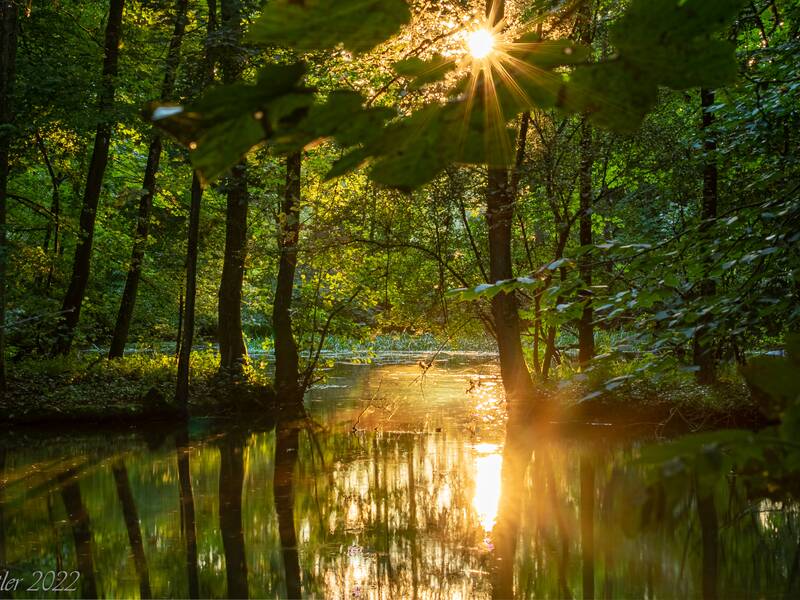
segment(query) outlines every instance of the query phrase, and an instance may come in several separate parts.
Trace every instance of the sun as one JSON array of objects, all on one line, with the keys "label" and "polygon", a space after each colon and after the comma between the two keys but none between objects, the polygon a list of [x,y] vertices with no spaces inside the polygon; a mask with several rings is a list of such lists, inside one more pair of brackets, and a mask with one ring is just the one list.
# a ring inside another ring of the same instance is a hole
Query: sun
[{"label": "sun", "polygon": [[485,58],[494,50],[495,42],[495,36],[489,29],[481,28],[469,33],[466,42],[470,55],[475,59],[480,60]]}]

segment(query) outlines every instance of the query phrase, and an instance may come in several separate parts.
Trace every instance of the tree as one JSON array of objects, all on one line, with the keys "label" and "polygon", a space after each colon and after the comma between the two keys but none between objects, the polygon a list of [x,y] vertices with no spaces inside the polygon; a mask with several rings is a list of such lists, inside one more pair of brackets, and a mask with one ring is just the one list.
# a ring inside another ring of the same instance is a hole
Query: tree
[{"label": "tree", "polygon": [[[248,197],[246,161],[241,161],[233,167],[226,183],[227,199],[225,245],[222,275],[219,290],[218,319],[218,337],[220,353],[220,371],[230,374],[240,373],[247,360],[247,348],[243,337],[241,313],[244,270],[247,253],[247,227]],[[224,83],[231,84],[240,79],[244,66],[244,60],[239,43],[241,35],[242,3],[238,0],[221,0],[221,29],[226,45],[220,56]]]},{"label": "tree", "polygon": [[14,109],[13,100],[16,64],[16,48],[18,7],[15,0],[1,0],[0,5],[0,399],[4,396],[6,388],[5,338],[6,334],[6,286],[8,257],[7,238],[7,217],[9,162],[10,145],[14,124]]},{"label": "tree", "polygon": [[[194,169],[190,191],[190,205],[187,240],[185,287],[181,338],[179,348],[175,402],[184,417],[189,418],[189,387],[191,352],[194,341],[197,291],[197,269],[199,246],[199,231],[203,190],[199,173]],[[213,80],[213,58],[210,47],[212,37],[217,28],[216,11],[216,0],[207,0],[208,18],[206,28],[206,39],[201,71],[201,83],[205,83]]]},{"label": "tree", "polygon": [[[137,225],[130,264],[109,351],[109,358],[119,358],[123,355],[134,310],[148,236],[153,198],[156,186],[156,178],[162,151],[162,134],[154,132],[149,146],[142,191],[139,206]],[[167,55],[160,100],[166,102],[173,99],[176,75],[180,58],[180,50],[185,30],[187,18],[188,0],[176,0],[174,28]]]},{"label": "tree", "polygon": [[[514,278],[511,241],[517,189],[511,183],[507,169],[489,166],[488,171],[486,193],[486,221],[489,243],[489,283],[496,283]],[[514,291],[497,293],[491,300],[494,328],[499,354],[504,387],[509,401],[529,400],[533,398],[533,386],[522,348],[518,301]],[[505,1],[486,0],[486,14],[491,26],[499,24],[504,19]],[[526,141],[526,130],[520,129],[518,146],[523,154]]]},{"label": "tree", "polygon": [[122,19],[124,7],[124,0],[110,0],[105,36],[102,80],[98,97],[99,121],[97,125],[93,149],[86,181],[80,219],[80,238],[75,250],[71,280],[62,304],[62,316],[52,354],[67,354],[71,348],[89,278],[92,249],[96,216],[104,175],[108,161],[109,149],[114,123],[112,111],[115,93],[115,79],[118,72],[119,50],[122,28]]},{"label": "tree", "polygon": [[273,324],[275,343],[275,389],[280,403],[290,406],[302,401],[302,391],[299,386],[299,360],[297,346],[292,329],[291,309],[297,258],[300,224],[301,179],[302,159],[301,153],[295,153],[286,158],[286,182],[279,220],[278,233],[279,266],[273,311]]},{"label": "tree", "polygon": [[[713,90],[701,88],[700,93],[701,99],[702,129],[704,137],[703,148],[703,176],[701,209],[700,213],[701,223],[699,230],[701,241],[708,240],[709,233],[717,217],[718,193],[718,177],[717,164],[715,156],[716,148],[715,134],[712,129],[714,122],[713,106],[715,102],[715,94]],[[704,319],[694,336],[693,341],[694,364],[698,367],[697,378],[700,383],[707,384],[713,383],[715,379],[715,359],[712,339],[707,330],[708,319]],[[716,284],[707,274],[699,283],[699,294],[701,298],[709,298],[716,293]],[[703,255],[707,256],[711,249],[703,248]],[[706,258],[706,264],[710,261]]]}]

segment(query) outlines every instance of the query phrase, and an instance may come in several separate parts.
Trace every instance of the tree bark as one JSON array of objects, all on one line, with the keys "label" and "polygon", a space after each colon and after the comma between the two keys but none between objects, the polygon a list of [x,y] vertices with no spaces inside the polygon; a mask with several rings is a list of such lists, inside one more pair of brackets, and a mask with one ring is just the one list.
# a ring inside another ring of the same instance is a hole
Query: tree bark
[{"label": "tree bark", "polygon": [[[60,187],[65,178],[61,173],[57,174],[51,160],[45,144],[38,131],[36,131],[35,136],[36,144],[45,163],[46,168],[51,181],[52,190],[50,211],[52,220],[48,221],[42,245],[43,252],[47,255],[49,251],[51,238],[53,241],[53,256],[58,256],[60,252],[60,212],[61,208]],[[45,286],[48,291],[52,281],[54,266],[52,260],[49,266]],[[40,287],[42,283],[42,277],[38,276],[36,282],[36,286]]]},{"label": "tree bark", "polygon": [[[150,219],[158,169],[162,150],[162,136],[156,132],[150,142],[143,184],[143,191],[139,205],[137,227],[135,232],[131,260],[109,351],[109,358],[118,358],[122,357],[134,311],[149,231]],[[173,98],[175,81],[180,55],[180,50],[187,19],[188,0],[177,0],[174,28],[168,51],[160,99],[165,102]]]},{"label": "tree bark", "polygon": [[[247,224],[248,198],[246,161],[244,160],[233,168],[227,182],[226,235],[222,274],[218,297],[218,338],[220,353],[220,372],[232,375],[241,373],[247,360],[247,351],[242,330],[241,310],[244,269],[247,251]],[[222,0],[221,5],[222,28],[225,35],[226,46],[220,60],[224,83],[230,84],[238,80],[244,67],[244,61],[239,44],[242,29],[240,0]]]},{"label": "tree bark", "polygon": [[[593,200],[592,183],[592,172],[594,161],[592,138],[592,127],[585,117],[581,125],[579,188],[580,209],[579,226],[579,240],[581,246],[587,246],[592,244],[592,221],[591,217]],[[579,260],[579,272],[584,286],[579,295],[584,305],[578,325],[579,365],[584,369],[594,356],[595,349],[594,338],[593,313],[591,302],[592,269],[590,255],[583,253]]]},{"label": "tree bark", "polygon": [[247,245],[247,199],[246,164],[242,162],[234,167],[228,181],[225,248],[222,274],[219,292],[218,317],[218,339],[220,351],[220,370],[232,374],[240,373],[247,360],[247,351],[243,336],[241,314],[242,291]]},{"label": "tree bark", "polygon": [[[513,278],[513,266],[511,245],[516,187],[506,168],[490,167],[488,169],[486,194],[489,259],[489,278],[491,283]],[[521,401],[531,401],[533,397],[533,387],[522,348],[517,296],[513,293],[500,293],[492,298],[491,304],[501,368],[501,373],[507,401],[514,403]],[[504,1],[487,0],[486,13],[493,25],[500,23],[504,17]]]},{"label": "tree bark", "polygon": [[[197,267],[199,236],[199,227],[203,189],[196,170],[192,177],[189,222],[188,226],[185,286],[185,302],[183,312],[181,341],[179,345],[176,391],[176,405],[185,418],[189,416],[189,387],[190,361],[194,335],[197,279]],[[217,9],[216,0],[207,0],[208,10],[208,18],[206,30],[205,52],[203,62],[203,74],[200,87],[213,80],[213,63],[210,41],[217,28]]]},{"label": "tree bark", "polygon": [[6,303],[6,287],[8,252],[6,231],[7,221],[7,186],[9,171],[9,153],[14,119],[13,94],[16,71],[17,24],[18,10],[15,0],[0,0],[0,123],[3,127],[0,136],[0,397],[4,397],[7,384],[6,377],[5,351]]},{"label": "tree bark", "polygon": [[111,135],[115,124],[111,112],[113,106],[115,91],[115,79],[117,75],[124,0],[110,0],[108,18],[105,35],[102,83],[98,101],[100,120],[97,126],[92,155],[87,176],[87,181],[84,193],[79,228],[80,234],[75,251],[72,276],[62,306],[62,316],[52,354],[65,354],[70,351],[76,327],[79,321],[82,304],[88,283],[95,223],[101,188],[108,160]]},{"label": "tree bark", "polygon": [[279,217],[278,230],[279,265],[273,312],[273,326],[276,368],[275,377],[275,386],[279,403],[289,407],[301,402],[302,391],[299,386],[299,360],[297,346],[293,335],[291,309],[294,279],[297,263],[297,246],[299,238],[300,223],[299,216],[300,211],[302,156],[299,152],[286,157],[286,186]]},{"label": "tree bark", "polygon": [[[717,215],[718,195],[718,171],[715,153],[717,146],[714,135],[709,129],[713,126],[715,119],[714,114],[710,110],[715,101],[715,92],[702,87],[701,92],[702,127],[704,138],[704,155],[702,200],[701,211],[700,237],[703,242],[709,242],[706,237]],[[693,361],[695,366],[699,368],[697,372],[697,381],[702,384],[713,384],[716,378],[713,342],[707,331],[708,318],[702,318],[693,338]],[[708,298],[716,294],[716,285],[714,281],[706,277],[700,283],[700,298]]]},{"label": "tree bark", "polygon": [[197,172],[193,176],[191,191],[191,199],[188,232],[186,268],[186,283],[182,338],[180,346],[177,373],[176,396],[176,404],[183,415],[188,417],[189,409],[189,383],[190,361],[194,334],[197,279],[197,267],[199,236],[199,225],[203,190]]}]

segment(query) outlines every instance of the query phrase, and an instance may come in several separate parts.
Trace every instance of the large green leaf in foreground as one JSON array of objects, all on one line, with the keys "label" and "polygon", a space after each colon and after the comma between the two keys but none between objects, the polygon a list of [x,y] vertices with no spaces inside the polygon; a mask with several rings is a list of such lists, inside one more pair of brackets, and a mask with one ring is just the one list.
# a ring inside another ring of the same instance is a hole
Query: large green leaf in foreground
[{"label": "large green leaf in foreground", "polygon": [[263,15],[251,26],[247,39],[256,44],[285,46],[300,51],[309,51],[331,49],[341,43],[345,48],[354,52],[366,52],[393,35],[410,20],[410,12],[405,0],[307,0],[301,3],[293,3],[286,0],[274,0],[267,3]]}]

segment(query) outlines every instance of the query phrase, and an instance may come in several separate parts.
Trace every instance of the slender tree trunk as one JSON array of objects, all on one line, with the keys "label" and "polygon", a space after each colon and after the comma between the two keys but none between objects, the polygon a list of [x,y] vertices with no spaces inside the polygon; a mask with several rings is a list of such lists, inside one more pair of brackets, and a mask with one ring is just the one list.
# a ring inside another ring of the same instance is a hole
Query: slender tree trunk
[{"label": "slender tree trunk", "polygon": [[76,550],[77,564],[77,569],[80,573],[81,589],[81,597],[86,598],[98,598],[98,593],[96,583],[92,549],[91,530],[91,525],[88,513],[83,503],[76,472],[71,469],[63,473],[58,477],[61,488],[61,495],[72,530]]},{"label": "slender tree trunk", "polygon": [[[579,231],[580,246],[587,246],[592,244],[592,221],[591,217],[593,200],[592,185],[592,172],[594,160],[592,144],[592,128],[585,117],[581,125],[579,188],[580,204]],[[583,369],[594,356],[595,348],[594,337],[593,314],[591,303],[592,268],[590,255],[584,253],[579,260],[579,271],[584,286],[579,295],[584,304],[581,317],[578,324],[579,363]]]},{"label": "slender tree trunk", "polygon": [[[197,268],[199,237],[199,228],[203,190],[198,174],[195,170],[192,177],[189,221],[187,236],[187,249],[185,281],[185,300],[182,322],[182,336],[179,346],[176,391],[176,405],[185,418],[189,416],[189,389],[190,361],[194,335],[197,280]],[[208,15],[201,87],[207,82],[213,81],[213,60],[210,41],[214,35],[217,28],[217,7],[216,0],[207,0]]]},{"label": "slender tree trunk", "polygon": [[296,153],[286,158],[286,185],[279,218],[279,266],[273,311],[273,325],[276,363],[275,386],[279,402],[286,406],[292,406],[302,401],[299,385],[299,363],[298,352],[292,329],[291,307],[294,280],[297,263],[297,246],[299,238],[300,222],[301,180],[302,154]]},{"label": "slender tree trunk", "polygon": [[0,123],[3,127],[0,133],[0,397],[4,397],[7,385],[5,360],[6,290],[8,252],[6,231],[7,223],[7,186],[9,171],[9,154],[14,118],[13,97],[16,69],[17,26],[18,8],[15,0],[0,0]]},{"label": "slender tree trunk", "polygon": [[176,435],[176,449],[179,479],[179,488],[182,530],[186,541],[186,560],[189,598],[199,598],[198,556],[195,509],[191,479],[188,427],[185,423]]},{"label": "slender tree trunk", "polygon": [[183,331],[179,355],[177,372],[176,401],[178,408],[186,418],[189,413],[189,381],[191,352],[193,344],[197,282],[197,267],[199,236],[199,225],[203,190],[197,173],[195,172],[192,180],[190,209],[187,246],[185,303],[183,321]]},{"label": "slender tree trunk", "polygon": [[[244,160],[233,168],[227,182],[226,234],[222,276],[219,291],[218,316],[218,338],[220,353],[220,371],[232,375],[240,373],[247,360],[247,351],[243,336],[241,314],[242,290],[247,249],[247,224],[248,198],[246,161]],[[226,37],[226,47],[220,61],[222,68],[224,83],[229,84],[239,80],[244,66],[243,55],[238,45],[241,37],[242,26],[241,15],[241,0],[221,0],[222,28]]]},{"label": "slender tree trunk", "polygon": [[241,440],[226,438],[220,446],[219,505],[220,527],[225,557],[228,591],[228,598],[246,599],[249,595],[247,562],[245,550],[242,517],[242,491],[244,480],[243,448]]},{"label": "slender tree trunk", "polygon": [[97,209],[108,158],[111,137],[114,126],[114,122],[111,113],[115,92],[115,81],[118,71],[118,62],[124,0],[110,0],[108,19],[105,36],[102,82],[98,105],[101,119],[97,126],[92,156],[90,162],[80,218],[80,234],[75,251],[72,276],[62,306],[62,317],[53,349],[53,354],[65,354],[69,352],[80,316],[81,307],[88,284],[93,240]]},{"label": "slender tree trunk", "polygon": [[[533,386],[522,349],[518,301],[514,293],[500,293],[493,297],[491,303],[501,368],[501,374],[508,402],[531,401],[533,396]],[[486,194],[488,239],[489,243],[489,278],[492,283],[513,278],[513,265],[511,245],[515,198],[515,187],[506,168],[489,167]],[[486,15],[497,25],[504,17],[504,1],[486,0]]]},{"label": "slender tree trunk", "polygon": [[[123,354],[135,306],[149,231],[150,219],[158,169],[162,150],[162,136],[155,132],[150,143],[144,177],[143,190],[140,200],[137,225],[135,233],[131,260],[109,351],[109,358],[121,358]],[[180,48],[185,30],[188,0],[177,0],[174,28],[167,56],[164,79],[162,84],[161,101],[167,101],[173,98],[175,81],[180,55]]]},{"label": "slender tree trunk", "polygon": [[[715,101],[715,92],[702,87],[701,91],[702,127],[705,139],[704,145],[703,192],[702,199],[700,232],[702,241],[707,242],[706,236],[717,215],[718,193],[718,172],[716,158],[716,141],[713,133],[709,129],[714,125],[715,117],[710,110]],[[713,340],[706,330],[709,319],[702,319],[699,327],[695,333],[693,341],[693,361],[695,366],[699,367],[697,374],[697,381],[702,384],[711,384],[716,380]],[[700,283],[700,298],[708,298],[716,294],[716,285],[714,281],[705,277]]]},{"label": "slender tree trunk", "polygon": [[130,484],[128,472],[123,460],[119,459],[114,462],[112,469],[116,485],[117,493],[122,508],[132,555],[140,586],[140,597],[144,599],[152,597],[149,575],[141,532],[138,513]]},{"label": "slender tree trunk", "polygon": [[299,431],[297,427],[285,427],[278,423],[276,430],[275,466],[273,481],[274,498],[279,527],[279,534],[284,564],[286,587],[286,598],[293,599],[302,598],[301,579],[294,519],[294,472],[297,461],[299,445]]},{"label": "slender tree trunk", "polygon": [[[60,196],[60,186],[64,180],[64,176],[56,173],[45,144],[38,131],[36,131],[35,136],[36,144],[45,163],[46,168],[51,181],[52,190],[50,211],[52,220],[48,221],[42,245],[43,252],[46,256],[49,252],[51,237],[53,241],[53,256],[59,256],[60,214],[61,203]],[[53,269],[53,262],[51,261],[49,266],[46,280],[45,289],[49,289],[52,281]],[[40,287],[42,283],[42,276],[38,276],[35,283],[36,287]]]}]

